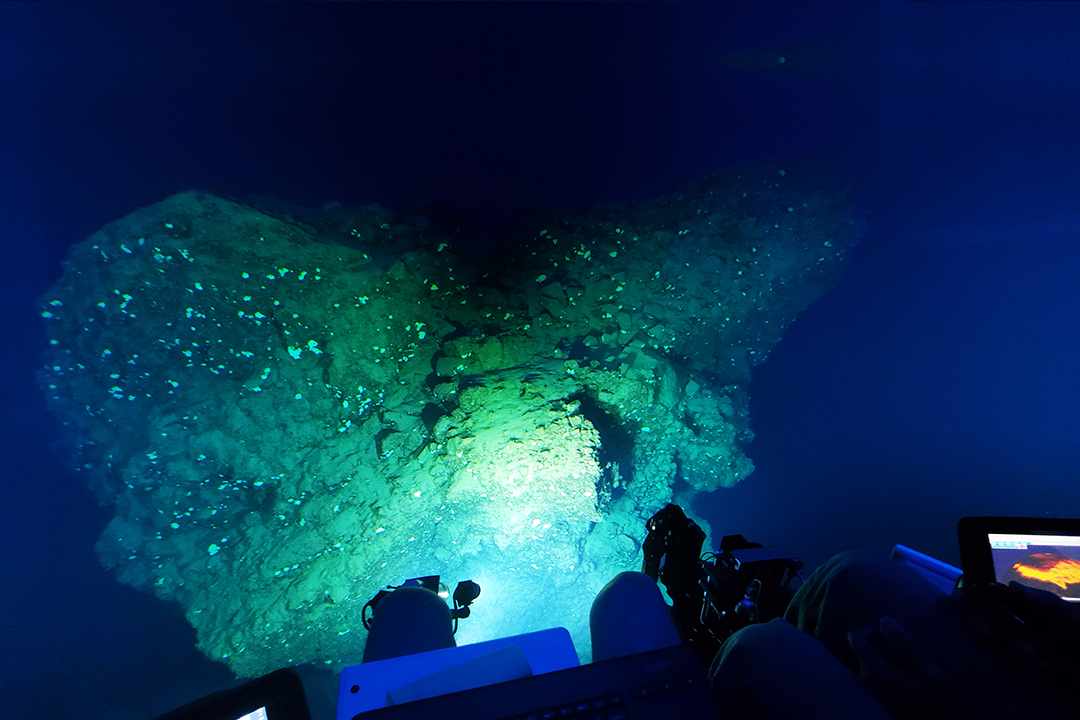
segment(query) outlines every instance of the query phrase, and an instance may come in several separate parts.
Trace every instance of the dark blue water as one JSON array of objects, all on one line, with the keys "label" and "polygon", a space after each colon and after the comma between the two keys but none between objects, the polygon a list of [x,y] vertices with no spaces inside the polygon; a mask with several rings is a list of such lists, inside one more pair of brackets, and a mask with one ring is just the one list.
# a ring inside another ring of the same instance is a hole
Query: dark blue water
[{"label": "dark blue water", "polygon": [[[840,284],[793,324],[750,384],[755,475],[699,503],[715,530],[786,545],[812,566],[840,549],[904,543],[956,563],[954,521],[967,514],[1080,515],[1080,291],[1080,152],[1074,136],[1080,111],[1080,60],[1073,50],[1080,14],[1073,4],[891,3],[880,6],[824,3],[511,5],[119,5],[0,5],[0,260],[2,304],[0,504],[0,691],[9,717],[148,717],[230,682],[228,670],[201,657],[180,611],[116,583],[98,563],[93,545],[110,516],[69,469],[33,376],[45,341],[34,301],[58,277],[67,248],[114,219],[183,189],[198,187],[225,195],[265,194],[312,206],[331,200],[403,209],[441,201],[477,224],[509,221],[534,208],[645,200],[678,182],[738,164],[780,157],[807,157],[841,177],[870,216],[868,233]],[[776,47],[807,62],[779,72],[759,49]]]}]

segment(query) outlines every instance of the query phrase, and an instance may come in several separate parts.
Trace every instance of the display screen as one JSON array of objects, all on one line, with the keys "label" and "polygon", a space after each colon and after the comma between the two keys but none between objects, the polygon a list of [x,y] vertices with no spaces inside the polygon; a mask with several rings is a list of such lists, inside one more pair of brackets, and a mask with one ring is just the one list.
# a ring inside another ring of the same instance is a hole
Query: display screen
[{"label": "display screen", "polygon": [[988,537],[991,549],[996,581],[1006,584],[1015,581],[1031,587],[1049,591],[1068,601],[1080,603],[1080,537],[1068,535],[1014,534],[1002,534],[990,533]]},{"label": "display screen", "polygon": [[260,707],[259,709],[243,715],[236,719],[238,720],[268,720],[268,715],[265,707]]}]

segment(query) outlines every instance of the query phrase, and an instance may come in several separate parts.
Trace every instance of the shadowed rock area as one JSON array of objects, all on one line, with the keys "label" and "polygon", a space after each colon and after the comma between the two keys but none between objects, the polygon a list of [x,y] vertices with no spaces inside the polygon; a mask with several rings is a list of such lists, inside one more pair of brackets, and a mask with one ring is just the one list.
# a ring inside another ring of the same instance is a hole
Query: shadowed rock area
[{"label": "shadowed rock area", "polygon": [[733,485],[754,470],[743,449],[750,436],[745,384],[796,314],[834,285],[861,230],[858,213],[827,180],[774,167],[706,178],[647,204],[549,214],[514,241],[498,266],[478,267],[454,252],[468,238],[440,235],[422,217],[406,218],[378,206],[303,212],[262,210],[202,192],[183,192],[109,225],[72,249],[62,277],[41,301],[51,344],[41,383],[70,436],[77,465],[104,504],[116,512],[97,545],[100,557],[122,582],[181,605],[205,654],[247,677],[297,663],[358,663],[364,646],[361,606],[381,587],[420,575],[441,574],[448,583],[471,577],[484,588],[472,617],[460,624],[459,643],[564,624],[588,656],[587,610],[593,596],[617,571],[639,567],[644,521],[666,502]]}]

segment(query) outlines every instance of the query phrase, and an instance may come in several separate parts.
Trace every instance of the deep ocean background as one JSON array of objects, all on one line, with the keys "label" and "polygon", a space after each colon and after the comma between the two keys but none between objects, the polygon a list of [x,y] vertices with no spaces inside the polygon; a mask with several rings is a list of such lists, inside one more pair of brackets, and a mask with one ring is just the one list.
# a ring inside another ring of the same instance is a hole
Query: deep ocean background
[{"label": "deep ocean background", "polygon": [[[476,225],[510,221],[535,208],[644,200],[684,180],[757,159],[808,158],[842,178],[869,213],[869,232],[839,286],[796,320],[750,385],[755,475],[698,503],[716,531],[787,546],[812,567],[840,549],[906,544],[956,564],[955,521],[970,513],[1080,517],[1080,53],[1080,5],[1072,3],[902,3],[593,3],[399,4],[0,3],[0,424],[0,689],[5,717],[147,718],[230,682],[228,671],[202,657],[179,611],[115,582],[96,560],[93,544],[109,517],[52,445],[59,435],[34,380],[45,339],[34,302],[58,276],[68,248],[112,220],[183,189],[199,187],[228,196],[269,195],[302,204],[377,202],[399,211],[441,201]],[[791,55],[789,70],[770,64],[777,51]]]}]

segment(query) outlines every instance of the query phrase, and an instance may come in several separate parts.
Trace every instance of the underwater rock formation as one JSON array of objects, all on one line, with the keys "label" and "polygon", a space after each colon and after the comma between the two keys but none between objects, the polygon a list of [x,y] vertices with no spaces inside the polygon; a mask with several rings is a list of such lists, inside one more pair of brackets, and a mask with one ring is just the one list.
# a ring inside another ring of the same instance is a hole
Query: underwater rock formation
[{"label": "underwater rock formation", "polygon": [[116,513],[97,544],[99,555],[123,582],[181,604],[204,653],[248,677],[293,663],[358,663],[363,651],[362,606],[383,586],[426,574],[479,581],[484,591],[472,618],[462,623],[459,643],[564,624],[585,651],[589,602],[613,573],[638,566],[645,521],[683,486],[686,495],[732,485],[752,473],[745,383],[798,313],[832,286],[860,232],[858,217],[843,195],[816,179],[774,169],[767,173],[712,176],[647,204],[552,215],[536,222],[525,243],[497,270],[474,267],[453,251],[460,238],[441,237],[421,218],[404,218],[378,206],[328,209],[299,218],[199,192],[183,192],[111,224],[73,248],[62,276],[41,302],[51,345],[41,384],[70,433],[79,466],[101,501]]}]

